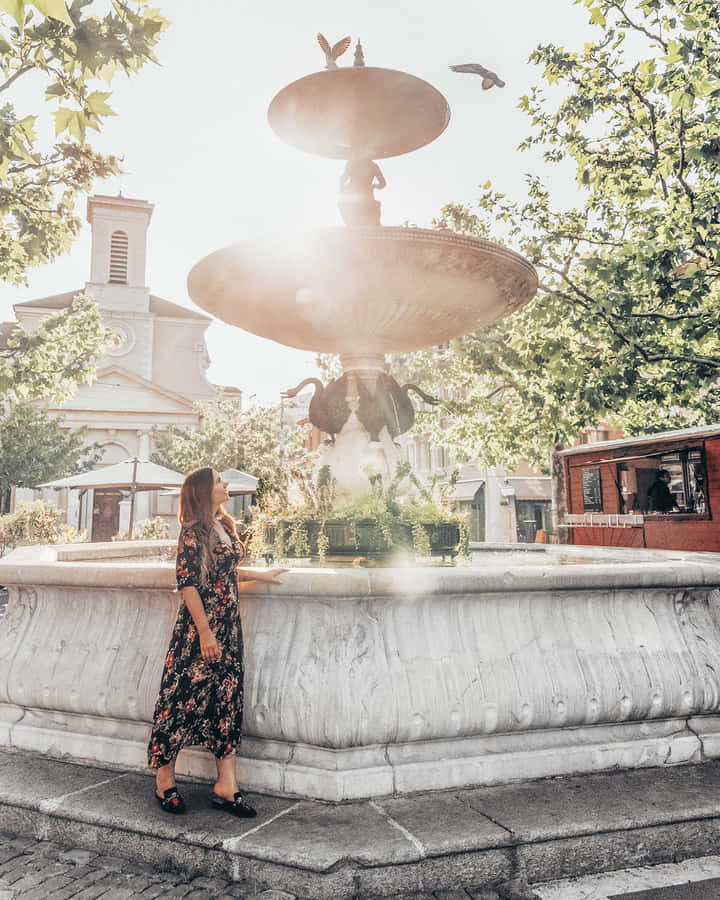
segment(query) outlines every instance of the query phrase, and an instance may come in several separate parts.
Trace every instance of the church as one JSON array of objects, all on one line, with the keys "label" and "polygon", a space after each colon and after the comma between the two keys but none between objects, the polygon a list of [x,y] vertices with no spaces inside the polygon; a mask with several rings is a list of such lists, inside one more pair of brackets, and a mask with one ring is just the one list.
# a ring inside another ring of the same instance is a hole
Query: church
[{"label": "church", "polygon": [[[86,443],[100,443],[103,453],[101,465],[109,465],[134,456],[148,459],[153,449],[152,428],[167,425],[198,427],[200,421],[193,404],[212,399],[220,389],[208,381],[206,373],[210,361],[204,336],[211,317],[154,295],[146,284],[147,233],[154,207],[146,201],[118,196],[95,195],[88,199],[87,216],[92,232],[89,282],[77,290],[18,303],[13,308],[18,321],[27,331],[36,328],[44,318],[68,307],[76,294],[86,292],[96,301],[105,324],[121,336],[122,344],[109,348],[106,357],[97,362],[96,380],[90,385],[82,385],[61,407],[47,406],[48,410],[63,415],[69,428],[86,427]],[[43,496],[66,507],[68,522],[88,529],[93,540],[109,539],[121,525],[122,494],[118,491],[84,491],[43,492]],[[155,492],[150,495],[139,493],[136,521],[157,515],[173,520],[175,499]],[[241,404],[242,392],[235,388],[221,388],[224,397]],[[14,505],[39,495],[30,491],[16,489]]]}]

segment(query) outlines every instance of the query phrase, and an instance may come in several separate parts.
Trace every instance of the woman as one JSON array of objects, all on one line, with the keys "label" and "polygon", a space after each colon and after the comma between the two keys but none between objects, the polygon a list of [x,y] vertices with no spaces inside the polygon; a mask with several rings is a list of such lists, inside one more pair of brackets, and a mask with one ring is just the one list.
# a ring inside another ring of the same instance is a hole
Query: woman
[{"label": "woman", "polygon": [[276,576],[289,570],[274,569],[263,572],[238,572],[238,565],[245,552],[236,532],[234,520],[224,511],[222,504],[229,499],[228,486],[214,469],[205,466],[188,475],[181,489],[179,515],[181,530],[178,543],[176,570],[178,588],[182,593],[182,600],[168,650],[148,748],[149,765],[156,770],[156,797],[163,810],[169,813],[184,813],[186,808],[175,784],[175,759],[185,745],[203,745],[216,757],[217,778],[212,795],[212,805],[241,817],[254,817],[257,813],[242,797],[236,781],[235,752],[240,742],[243,707],[243,650],[241,626],[238,614],[238,580],[277,583]]}]

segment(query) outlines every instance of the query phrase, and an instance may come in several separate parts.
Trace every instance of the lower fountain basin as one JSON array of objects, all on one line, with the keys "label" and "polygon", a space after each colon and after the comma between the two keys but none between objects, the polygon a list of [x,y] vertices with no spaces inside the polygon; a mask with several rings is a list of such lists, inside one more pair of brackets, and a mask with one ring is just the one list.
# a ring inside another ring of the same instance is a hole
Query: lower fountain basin
[{"label": "lower fountain basin", "polygon": [[[241,782],[250,789],[335,801],[620,768],[687,763],[720,756],[720,555],[576,547],[513,548],[509,555],[494,546],[471,566],[356,569],[308,568],[291,571],[280,586],[256,586],[240,596],[245,642],[245,735],[238,760]],[[0,745],[141,770],[165,653],[178,606],[173,563],[152,558],[174,550],[170,542],[19,548],[0,562],[0,582],[10,590],[7,612],[0,622]],[[180,756],[178,771],[211,778],[215,767],[208,753],[191,749]]]},{"label": "lower fountain basin", "polygon": [[433,346],[498,320],[527,303],[537,293],[537,275],[531,264],[520,255],[491,242],[446,231],[411,228],[373,226],[325,229],[293,238],[289,236],[277,241],[248,241],[212,253],[194,266],[188,277],[188,293],[199,306],[219,318],[255,334],[299,349],[355,355],[411,351]]}]

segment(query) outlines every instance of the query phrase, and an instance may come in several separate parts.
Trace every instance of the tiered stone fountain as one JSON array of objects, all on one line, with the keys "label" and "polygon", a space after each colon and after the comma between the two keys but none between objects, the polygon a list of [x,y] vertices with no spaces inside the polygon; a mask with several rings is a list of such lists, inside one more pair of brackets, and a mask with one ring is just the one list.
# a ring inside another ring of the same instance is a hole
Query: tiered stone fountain
[{"label": "tiered stone fountain", "polygon": [[[622,767],[675,764],[720,755],[720,566],[715,555],[546,547],[488,555],[474,568],[299,569],[284,577],[282,586],[257,586],[240,598],[246,650],[245,735],[239,764],[241,782],[252,789],[333,800],[472,785]],[[306,236],[298,245],[241,243],[205,258],[190,272],[190,293],[204,308],[251,331],[293,346],[342,353],[345,374],[336,395],[339,423],[329,459],[349,491],[356,485],[356,460],[376,450],[390,470],[399,405],[385,402],[397,389],[385,372],[384,353],[433,345],[513,311],[535,293],[535,272],[524,259],[490,243],[443,232],[379,226],[371,185],[383,183],[374,160],[421,146],[444,130],[448,105],[433,87],[404,73],[358,66],[315,73],[289,86],[274,99],[269,115],[275,131],[305,149],[348,160],[343,207],[349,225]],[[0,583],[10,588],[6,618],[0,621],[0,745],[142,769],[152,712],[177,603],[173,565],[157,552],[174,553],[169,542],[19,549],[0,563]],[[181,771],[211,776],[214,768],[207,754],[189,750],[180,757]]]},{"label": "tiered stone fountain", "polygon": [[305,151],[348,162],[341,180],[340,208],[347,227],[329,228],[276,244],[251,240],[219,250],[198,263],[189,273],[188,290],[197,304],[225,321],[266,338],[301,349],[340,354],[344,375],[323,388],[318,386],[310,408],[310,420],[335,441],[325,448],[320,464],[329,464],[342,492],[353,493],[369,488],[363,465],[370,459],[378,473],[391,477],[399,460],[395,438],[413,425],[414,414],[407,390],[387,374],[386,354],[432,347],[507,315],[533,298],[537,288],[536,271],[524,258],[491,242],[446,231],[380,226],[380,206],[372,192],[385,181],[375,160],[400,155],[428,144],[444,131],[451,115],[445,98],[427,82],[400,71],[366,66],[359,46],[352,67],[333,67],[302,78],[282,90],[269,105],[269,125],[283,139]]}]

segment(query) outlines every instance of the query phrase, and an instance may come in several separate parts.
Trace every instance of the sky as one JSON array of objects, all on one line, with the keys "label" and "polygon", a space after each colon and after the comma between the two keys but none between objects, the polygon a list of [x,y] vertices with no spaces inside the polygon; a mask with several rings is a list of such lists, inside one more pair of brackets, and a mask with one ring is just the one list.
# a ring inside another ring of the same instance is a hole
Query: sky
[{"label": "sky", "polygon": [[[525,172],[544,172],[559,204],[571,204],[575,185],[570,167],[547,170],[539,156],[516,150],[529,131],[529,121],[517,102],[540,78],[540,72],[526,60],[536,45],[551,42],[578,49],[592,36],[587,10],[569,0],[442,0],[306,0],[302,3],[285,0],[155,0],[171,24],[156,52],[161,66],[149,65],[129,79],[115,78],[110,103],[117,114],[94,139],[96,148],[123,157],[124,175],[96,184],[96,192],[144,199],[156,205],[148,236],[148,283],[155,295],[192,308],[186,286],[187,271],[206,254],[237,241],[341,224],[336,205],[337,183],[344,163],[307,154],[281,142],[267,125],[267,108],[274,95],[287,84],[325,66],[315,35],[320,30],[332,44],[345,35],[362,39],[367,64],[407,71],[431,83],[444,94],[452,110],[449,126],[435,142],[413,153],[381,161],[388,187],[377,195],[383,205],[383,225],[410,223],[427,228],[446,202],[471,203],[484,181],[513,197],[523,198]],[[207,375],[214,383],[241,387],[247,404],[278,402],[280,392],[316,372],[314,354],[285,347],[214,320],[206,334],[212,364]],[[82,287],[89,277],[90,229],[86,223],[70,254],[29,273],[29,286],[17,290],[0,284],[0,321],[13,320],[12,304]],[[482,92],[479,77],[451,72],[449,65],[477,61],[499,74],[507,86]],[[19,98],[24,114],[39,112],[42,94],[28,86]],[[339,63],[352,65],[352,48]],[[85,217],[85,201],[78,212]]]}]

